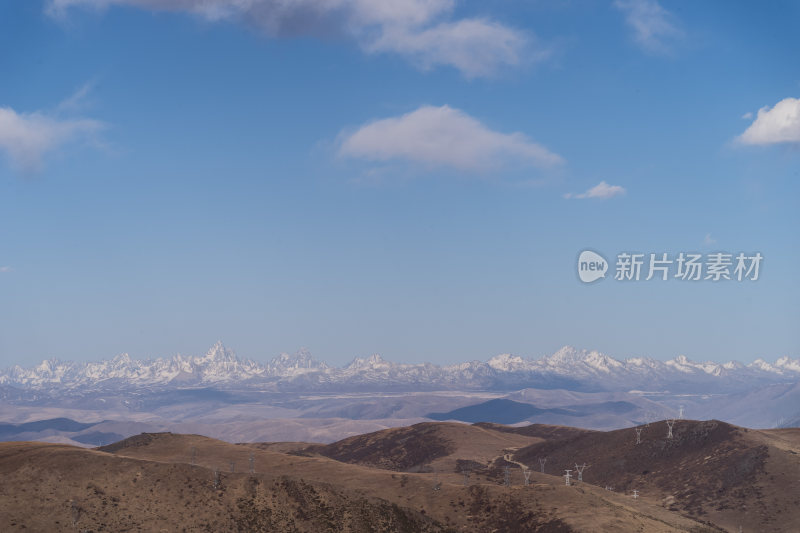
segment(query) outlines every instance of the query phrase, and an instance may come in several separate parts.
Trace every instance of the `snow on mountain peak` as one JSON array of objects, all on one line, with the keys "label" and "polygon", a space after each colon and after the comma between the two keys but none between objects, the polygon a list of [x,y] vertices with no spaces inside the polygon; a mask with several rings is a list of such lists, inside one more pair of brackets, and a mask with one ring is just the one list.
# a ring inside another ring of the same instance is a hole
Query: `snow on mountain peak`
[{"label": "snow on mountain peak", "polygon": [[777,360],[774,366],[778,368],[784,369],[800,373],[800,360],[794,359],[787,356],[783,356]]},{"label": "snow on mountain peak", "polygon": [[374,387],[386,382],[414,387],[466,387],[471,388],[517,386],[521,381],[532,386],[540,382],[545,388],[553,383],[553,378],[563,378],[610,390],[621,387],[647,387],[656,382],[663,388],[684,389],[688,383],[732,387],[753,381],[765,383],[800,377],[800,361],[784,356],[771,365],[761,358],[746,366],[740,363],[694,362],[682,354],[667,362],[643,357],[632,358],[622,361],[596,351],[579,350],[568,345],[541,359],[529,359],[507,353],[494,356],[485,363],[477,361],[443,366],[432,364],[400,364],[387,361],[377,354],[366,357],[357,357],[345,367],[333,368],[315,359],[306,348],[292,354],[281,353],[265,365],[249,359],[240,359],[219,341],[205,355],[137,360],[124,353],[104,361],[79,363],[48,359],[31,368],[14,367],[0,372],[0,383],[24,387],[58,389],[131,386],[178,386],[260,384],[274,382],[289,383],[296,379],[299,386],[317,385],[346,387],[350,385],[367,384]]},{"label": "snow on mountain peak", "polygon": [[497,355],[491,358],[487,363],[493,369],[504,372],[511,372],[525,367],[525,362],[522,357],[506,353]]},{"label": "snow on mountain peak", "polygon": [[227,349],[221,341],[217,341],[208,351],[203,359],[206,361],[229,362],[236,362],[237,359],[233,351]]},{"label": "snow on mountain peak", "polygon": [[350,364],[345,367],[345,370],[378,370],[376,369],[384,370],[390,368],[392,364],[384,359],[378,354],[372,354],[371,356],[364,358],[356,357]]}]

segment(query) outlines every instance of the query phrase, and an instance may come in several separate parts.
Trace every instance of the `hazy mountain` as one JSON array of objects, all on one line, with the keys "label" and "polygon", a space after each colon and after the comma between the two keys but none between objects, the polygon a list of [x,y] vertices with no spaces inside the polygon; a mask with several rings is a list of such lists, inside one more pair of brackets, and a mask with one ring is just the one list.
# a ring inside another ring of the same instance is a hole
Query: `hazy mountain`
[{"label": "hazy mountain", "polygon": [[506,354],[494,356],[486,362],[474,361],[445,366],[428,363],[406,364],[387,361],[376,354],[366,358],[356,358],[345,367],[333,367],[315,359],[306,349],[293,354],[281,354],[265,364],[238,357],[221,343],[217,343],[203,356],[176,355],[171,358],[136,360],[124,353],[105,361],[80,363],[50,359],[30,368],[15,366],[0,373],[3,398],[11,399],[28,391],[44,391],[58,395],[69,391],[150,388],[211,387],[219,389],[252,389],[266,391],[278,391],[461,390],[515,390],[523,388],[562,389],[581,391],[668,391],[672,393],[720,393],[741,392],[774,384],[797,382],[800,377],[800,360],[783,357],[772,363],[759,359],[748,365],[732,361],[727,363],[695,362],[682,355],[666,362],[644,357],[620,360],[596,351],[580,350],[567,346],[550,355],[535,359]]}]

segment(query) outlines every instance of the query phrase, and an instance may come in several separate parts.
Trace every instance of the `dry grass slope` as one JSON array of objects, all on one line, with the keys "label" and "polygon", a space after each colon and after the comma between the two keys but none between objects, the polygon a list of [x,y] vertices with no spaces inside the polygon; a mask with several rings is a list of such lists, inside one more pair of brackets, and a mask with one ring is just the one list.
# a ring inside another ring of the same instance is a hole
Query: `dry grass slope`
[{"label": "dry grass slope", "polygon": [[[406,473],[337,461],[323,456],[301,456],[252,445],[235,445],[195,435],[142,434],[101,450],[85,450],[67,446],[36,443],[0,443],[0,474],[5,482],[0,487],[0,531],[217,531],[359,532],[363,531],[520,532],[618,531],[633,532],[717,531],[645,500],[633,501],[629,497],[587,485],[566,488],[560,478],[534,473],[531,486],[523,486],[518,472],[509,488],[474,475],[466,487],[456,473]],[[476,439],[471,443],[455,443],[455,449],[465,451],[486,441],[493,445],[483,456],[496,453],[496,435],[479,428],[480,433],[467,428]],[[443,424],[442,434],[451,439],[464,436],[463,429],[471,426]],[[257,473],[247,473],[251,453]],[[219,485],[214,488],[214,469],[220,470]],[[194,454],[196,465],[188,464]]]}]

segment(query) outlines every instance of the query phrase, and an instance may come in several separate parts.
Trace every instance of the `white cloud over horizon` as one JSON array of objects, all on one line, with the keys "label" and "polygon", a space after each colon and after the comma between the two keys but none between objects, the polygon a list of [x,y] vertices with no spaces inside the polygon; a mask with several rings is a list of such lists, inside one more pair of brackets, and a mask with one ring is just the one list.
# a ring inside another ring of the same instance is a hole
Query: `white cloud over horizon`
[{"label": "white cloud over horizon", "polygon": [[41,170],[46,155],[70,142],[85,139],[103,128],[102,122],[90,119],[63,119],[40,112],[26,113],[18,113],[9,107],[0,107],[0,150],[7,155],[14,167],[27,174],[35,173]]},{"label": "white cloud over horizon", "polygon": [[739,143],[749,145],[763,145],[789,143],[800,143],[800,99],[788,97],[778,102],[772,108],[765,106],[758,111],[755,119],[747,129],[736,139]]},{"label": "white cloud over horizon", "polygon": [[539,61],[549,56],[546,49],[534,46],[532,35],[486,18],[451,18],[458,0],[135,0],[48,0],[47,11],[53,17],[63,17],[71,8],[84,7],[99,9],[125,5],[155,11],[187,12],[212,22],[232,21],[254,26],[272,36],[299,34],[340,33],[354,39],[366,53],[397,53],[423,69],[446,65],[456,68],[467,78],[491,76],[501,68]]},{"label": "white cloud over horizon", "polygon": [[627,192],[624,187],[617,185],[610,185],[604,181],[601,182],[583,193],[576,194],[570,193],[566,193],[564,196],[565,199],[606,199],[618,196],[623,195]]},{"label": "white cloud over horizon", "polygon": [[460,110],[445,106],[424,106],[400,116],[376,120],[363,125],[354,132],[341,134],[338,152],[340,156],[379,162],[402,160],[430,167],[449,167],[464,171],[479,172],[498,168],[510,163],[541,167],[552,167],[564,162],[563,158],[519,132],[503,133],[489,129],[481,122]]},{"label": "white cloud over horizon", "polygon": [[652,53],[669,53],[671,45],[675,40],[683,36],[683,32],[678,26],[674,15],[662,7],[657,0],[614,0],[614,6],[625,14],[626,23],[633,29],[635,41],[646,51]]}]

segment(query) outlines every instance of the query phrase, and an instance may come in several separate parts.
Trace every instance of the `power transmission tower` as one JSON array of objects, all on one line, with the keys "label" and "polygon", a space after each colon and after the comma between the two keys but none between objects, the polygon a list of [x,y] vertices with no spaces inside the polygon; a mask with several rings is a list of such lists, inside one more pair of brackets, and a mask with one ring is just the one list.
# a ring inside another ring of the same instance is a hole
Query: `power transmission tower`
[{"label": "power transmission tower", "polygon": [[667,438],[672,440],[673,436],[673,428],[675,421],[675,419],[667,419],[666,422],[668,426],[668,433]]},{"label": "power transmission tower", "polygon": [[679,408],[679,414],[678,418],[681,419],[685,418],[684,417],[684,405],[680,405]]},{"label": "power transmission tower", "polygon": [[636,437],[636,445],[642,444],[641,443],[641,435],[643,428],[639,427],[637,427],[636,429],[635,427]]},{"label": "power transmission tower", "polygon": [[637,489],[635,489],[631,492],[633,492],[633,497],[634,499],[638,499],[639,490]]},{"label": "power transmission tower", "polygon": [[570,484],[571,474],[572,470],[565,470],[566,473],[564,477],[565,477],[565,483],[568,487]]},{"label": "power transmission tower", "polygon": [[578,473],[578,481],[583,481],[582,478],[582,474],[584,470],[587,466],[585,462],[581,465],[578,465],[576,462],[575,467],[575,468]]},{"label": "power transmission tower", "polygon": [[214,472],[213,488],[216,490],[220,488],[220,477],[219,470],[215,467]]},{"label": "power transmission tower", "polygon": [[196,447],[192,447],[191,450],[191,460],[190,464],[194,466],[196,463],[197,449]]},{"label": "power transmission tower", "polygon": [[544,472],[545,465],[547,461],[547,457],[542,457],[544,458],[539,457],[538,460],[540,465],[541,473],[545,473]]},{"label": "power transmission tower", "polygon": [[510,476],[510,467],[506,466],[504,468],[504,486],[509,486],[511,485]]},{"label": "power transmission tower", "polygon": [[524,480],[524,485],[526,486],[530,485],[530,479],[531,473],[530,469],[527,468],[523,470]]},{"label": "power transmission tower", "polygon": [[250,452],[249,459],[249,472],[251,475],[255,474],[254,461],[254,454]]}]

